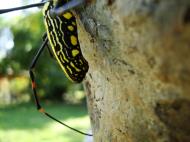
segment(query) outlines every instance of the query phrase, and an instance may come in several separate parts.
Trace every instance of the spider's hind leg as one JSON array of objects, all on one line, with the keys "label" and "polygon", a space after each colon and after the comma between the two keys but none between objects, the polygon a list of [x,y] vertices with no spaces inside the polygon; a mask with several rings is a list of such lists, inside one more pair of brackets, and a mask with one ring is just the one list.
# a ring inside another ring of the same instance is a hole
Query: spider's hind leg
[{"label": "spider's hind leg", "polygon": [[48,42],[47,36],[46,38],[43,42],[42,46],[40,47],[32,61],[30,66],[29,68],[29,72],[32,84],[32,88],[34,97],[36,104],[37,110],[41,112],[43,112],[43,108],[41,107],[40,102],[37,95],[36,86],[34,71],[33,71],[41,54],[44,50],[44,49],[46,46]]},{"label": "spider's hind leg", "polygon": [[[50,50],[50,45],[48,41],[46,44],[46,46],[47,48],[51,58],[55,59],[51,49]],[[43,39],[44,43],[47,37],[47,33],[44,33],[42,37],[42,41]]]},{"label": "spider's hind leg", "polygon": [[51,58],[54,59],[55,59],[54,55],[53,54],[51,48],[50,50],[50,46],[48,42],[47,45],[46,45]]},{"label": "spider's hind leg", "polygon": [[50,114],[46,112],[43,108],[40,103],[40,101],[37,94],[37,89],[35,79],[34,71],[33,71],[41,54],[44,50],[44,49],[47,45],[48,43],[48,39],[46,34],[42,37],[44,37],[44,40],[42,45],[33,59],[31,64],[29,68],[29,72],[32,84],[32,88],[35,101],[37,110],[42,113],[44,114],[53,120],[61,124],[70,129],[83,135],[92,136],[92,134],[85,133],[74,128],[60,121],[54,117]]}]

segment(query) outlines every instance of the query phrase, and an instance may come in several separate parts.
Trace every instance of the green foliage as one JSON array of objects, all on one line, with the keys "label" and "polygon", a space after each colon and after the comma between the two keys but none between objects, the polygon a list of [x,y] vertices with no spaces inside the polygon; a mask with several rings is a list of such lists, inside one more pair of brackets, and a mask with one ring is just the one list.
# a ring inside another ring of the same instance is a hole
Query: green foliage
[{"label": "green foliage", "polygon": [[41,13],[34,13],[36,14],[27,15],[29,16],[20,19],[15,22],[15,24],[11,26],[12,31],[14,36],[14,47],[9,54],[8,58],[9,58],[14,61],[19,63],[20,64],[20,68],[14,68],[14,69],[16,72],[21,69],[28,69],[29,64],[31,61],[31,60],[35,54],[36,51],[40,46],[42,42],[42,36],[45,30],[43,24],[42,17]]},{"label": "green foliage", "polygon": [[12,99],[12,104],[17,103],[15,104],[23,102],[28,102],[30,98],[29,96],[29,92],[27,90],[28,85],[29,87],[29,82],[28,78],[27,78],[23,76],[19,77],[15,77],[13,78],[8,82],[10,82],[9,86]]}]

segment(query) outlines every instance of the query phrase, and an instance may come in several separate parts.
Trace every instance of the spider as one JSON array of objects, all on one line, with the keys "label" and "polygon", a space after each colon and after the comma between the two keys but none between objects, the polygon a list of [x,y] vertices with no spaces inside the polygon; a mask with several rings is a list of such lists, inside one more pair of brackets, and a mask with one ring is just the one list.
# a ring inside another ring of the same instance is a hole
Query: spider
[{"label": "spider", "polygon": [[89,68],[88,63],[82,54],[79,43],[78,39],[77,30],[76,18],[70,10],[76,7],[84,2],[84,0],[54,0],[44,1],[34,4],[18,7],[8,9],[4,9],[0,10],[0,14],[1,14],[17,10],[25,9],[35,7],[43,6],[43,13],[44,21],[46,32],[43,37],[43,42],[37,53],[34,57],[29,68],[29,72],[32,84],[32,88],[36,106],[38,111],[44,114],[55,121],[83,135],[92,136],[92,134],[85,133],[76,129],[71,127],[57,119],[45,111],[45,110],[41,105],[37,95],[35,78],[33,70],[41,54],[46,46],[50,52],[49,45],[50,44],[54,56],[67,77],[70,81],[79,83],[83,80]]}]

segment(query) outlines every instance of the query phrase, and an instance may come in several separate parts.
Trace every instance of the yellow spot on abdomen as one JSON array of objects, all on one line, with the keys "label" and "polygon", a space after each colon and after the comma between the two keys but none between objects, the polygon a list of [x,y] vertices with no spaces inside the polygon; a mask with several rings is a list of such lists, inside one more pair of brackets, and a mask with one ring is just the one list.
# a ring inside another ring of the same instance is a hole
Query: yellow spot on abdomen
[{"label": "yellow spot on abdomen", "polygon": [[71,44],[75,46],[76,44],[77,46],[77,39],[73,34],[70,38],[71,42]]},{"label": "yellow spot on abdomen", "polygon": [[76,22],[72,22],[72,25],[76,26]]},{"label": "yellow spot on abdomen", "polygon": [[63,15],[66,19],[70,19],[72,16],[73,15],[69,12],[67,12],[64,14]]},{"label": "yellow spot on abdomen", "polygon": [[75,57],[78,53],[79,55],[79,51],[75,49],[73,50],[72,51],[72,56]]},{"label": "yellow spot on abdomen", "polygon": [[72,26],[68,26],[68,29],[71,31],[75,30],[74,29],[74,27]]}]

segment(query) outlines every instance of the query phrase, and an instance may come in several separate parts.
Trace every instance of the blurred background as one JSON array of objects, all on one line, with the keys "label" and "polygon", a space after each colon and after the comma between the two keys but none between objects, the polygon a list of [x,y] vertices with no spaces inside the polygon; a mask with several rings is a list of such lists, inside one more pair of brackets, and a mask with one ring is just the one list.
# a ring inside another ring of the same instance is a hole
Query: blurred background
[{"label": "blurred background", "polygon": [[[16,141],[23,142],[51,142],[83,142],[84,136],[80,135],[49,119],[37,112],[35,106],[28,72],[28,68],[35,54],[42,43],[42,37],[45,31],[41,9],[42,8],[31,8],[33,9],[24,10],[0,15],[0,142],[12,142]],[[74,84],[67,79],[55,59],[52,59],[49,54],[48,50],[45,50],[36,66],[35,71],[37,86],[37,90],[42,104],[45,110],[69,125],[82,131],[88,131],[90,128],[89,118],[87,112],[84,92],[81,84]],[[2,9],[40,2],[40,0],[30,0],[26,1],[22,0],[9,0],[5,1],[1,0],[0,10]]]}]

